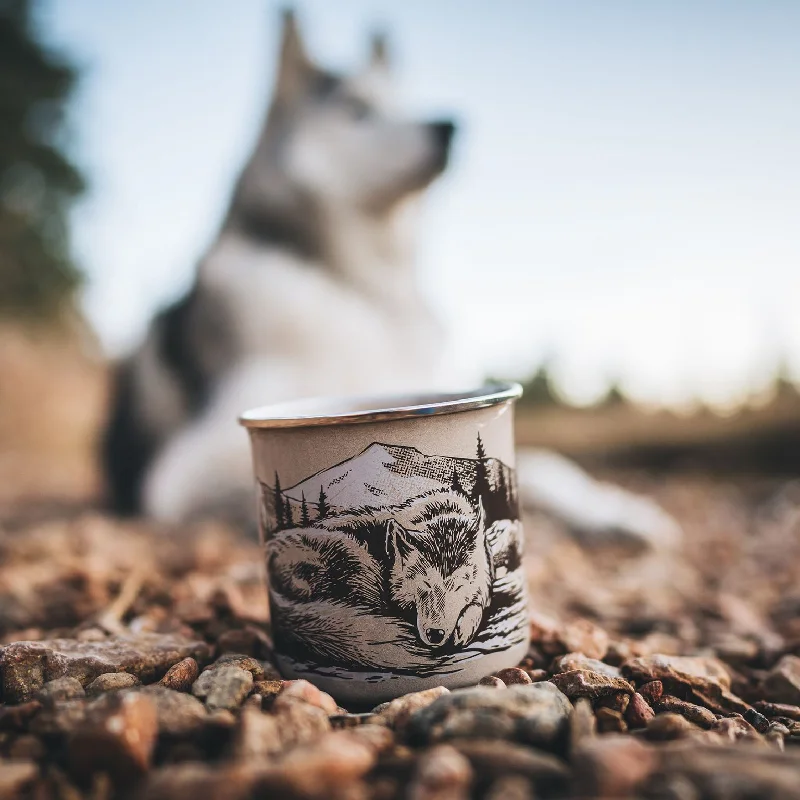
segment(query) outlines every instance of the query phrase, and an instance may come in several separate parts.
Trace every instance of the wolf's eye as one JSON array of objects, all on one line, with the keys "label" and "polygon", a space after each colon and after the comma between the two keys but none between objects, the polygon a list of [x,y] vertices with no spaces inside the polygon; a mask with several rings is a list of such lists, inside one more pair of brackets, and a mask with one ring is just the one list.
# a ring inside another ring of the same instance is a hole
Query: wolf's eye
[{"label": "wolf's eye", "polygon": [[340,101],[347,115],[351,118],[357,121],[362,121],[369,118],[373,112],[372,108],[363,99],[353,96],[345,96]]}]

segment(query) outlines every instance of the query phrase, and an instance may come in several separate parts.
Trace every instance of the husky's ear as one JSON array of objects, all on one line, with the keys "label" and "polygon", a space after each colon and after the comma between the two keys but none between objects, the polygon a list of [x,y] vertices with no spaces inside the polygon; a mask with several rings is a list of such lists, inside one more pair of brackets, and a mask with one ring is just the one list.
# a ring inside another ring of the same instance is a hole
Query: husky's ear
[{"label": "husky's ear", "polygon": [[297,94],[303,86],[313,66],[307,55],[295,14],[292,8],[286,8],[283,13],[283,26],[276,87],[276,95],[284,99],[288,99]]},{"label": "husky's ear", "polygon": [[386,547],[388,555],[392,558],[395,564],[400,564],[409,556],[413,548],[408,539],[408,533],[394,518],[387,521],[386,538]]},{"label": "husky's ear", "polygon": [[372,34],[370,41],[369,66],[372,68],[389,71],[391,67],[391,62],[388,41],[385,32],[377,31]]}]

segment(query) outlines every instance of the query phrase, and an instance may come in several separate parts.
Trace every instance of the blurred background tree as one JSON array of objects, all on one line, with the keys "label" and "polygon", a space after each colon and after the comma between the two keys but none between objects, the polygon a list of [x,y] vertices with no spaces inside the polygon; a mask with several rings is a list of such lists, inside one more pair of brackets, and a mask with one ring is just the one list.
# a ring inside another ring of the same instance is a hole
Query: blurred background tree
[{"label": "blurred background tree", "polygon": [[51,319],[69,304],[81,279],[81,274],[70,253],[69,213],[72,204],[85,190],[85,180],[67,154],[66,109],[78,77],[77,69],[61,56],[50,51],[42,42],[35,23],[34,4],[31,0],[0,0],[0,315]]}]

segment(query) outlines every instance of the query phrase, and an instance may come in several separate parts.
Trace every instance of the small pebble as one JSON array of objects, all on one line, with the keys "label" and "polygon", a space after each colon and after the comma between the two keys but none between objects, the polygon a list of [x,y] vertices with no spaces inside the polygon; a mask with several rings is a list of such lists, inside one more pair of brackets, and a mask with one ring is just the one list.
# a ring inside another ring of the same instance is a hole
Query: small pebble
[{"label": "small pebble", "polygon": [[205,700],[207,708],[211,711],[222,709],[231,710],[238,707],[248,695],[253,685],[253,676],[251,672],[231,664],[216,668],[212,672],[212,677]]},{"label": "small pebble", "polygon": [[628,728],[622,713],[614,709],[605,707],[600,707],[595,710],[595,714],[597,721],[598,731],[601,733],[622,733],[626,732]]},{"label": "small pebble", "polygon": [[285,697],[292,697],[298,699],[322,709],[329,715],[337,714],[338,710],[338,705],[332,697],[319,689],[307,680],[298,680],[285,681],[279,694]]},{"label": "small pebble", "polygon": [[90,683],[86,688],[86,694],[89,696],[97,696],[108,692],[117,691],[135,686],[140,685],[139,679],[135,676],[131,674],[123,672],[117,673],[105,673],[99,676]]},{"label": "small pebble", "polygon": [[407,792],[408,800],[468,800],[473,774],[469,761],[454,748],[448,745],[438,745],[425,752],[420,759]]},{"label": "small pebble", "polygon": [[86,693],[80,681],[73,677],[62,677],[46,682],[36,694],[36,699],[43,701],[56,701],[73,699],[85,696]]},{"label": "small pebble", "polygon": [[187,692],[191,690],[193,683],[197,680],[199,673],[199,666],[196,660],[191,657],[187,657],[171,667],[161,679],[159,682],[160,685],[173,690],[181,692]]},{"label": "small pebble", "polygon": [[527,685],[533,682],[527,673],[522,669],[518,667],[511,667],[498,671],[495,676],[501,680],[506,686],[515,685]]},{"label": "small pebble", "polygon": [[501,689],[505,689],[506,685],[504,681],[500,678],[496,676],[490,675],[491,676],[486,676],[479,681],[479,685],[491,688]]},{"label": "small pebble", "polygon": [[655,680],[643,684],[639,689],[639,693],[651,706],[656,704],[663,694],[663,683],[659,680]]},{"label": "small pebble", "polygon": [[630,698],[629,705],[625,712],[625,719],[630,729],[638,729],[645,728],[654,717],[655,713],[651,707],[640,693],[634,693]]},{"label": "small pebble", "polygon": [[765,733],[770,726],[770,722],[765,716],[752,708],[746,711],[742,717],[760,733]]},{"label": "small pebble", "polygon": [[712,728],[717,723],[717,718],[714,713],[705,708],[679,699],[668,695],[664,695],[655,706],[659,712],[666,712],[679,714],[692,723],[706,729]]}]

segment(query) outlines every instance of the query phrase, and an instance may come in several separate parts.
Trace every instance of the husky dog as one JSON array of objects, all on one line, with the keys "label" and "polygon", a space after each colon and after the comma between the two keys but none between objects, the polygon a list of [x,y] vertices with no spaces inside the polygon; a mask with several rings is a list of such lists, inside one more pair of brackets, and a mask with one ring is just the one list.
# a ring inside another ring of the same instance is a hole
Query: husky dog
[{"label": "husky dog", "polygon": [[414,273],[411,203],[446,167],[454,126],[450,121],[421,122],[404,119],[395,111],[386,42],[375,37],[367,66],[356,75],[340,76],[316,66],[308,57],[294,16],[285,17],[276,85],[263,130],[235,188],[226,218],[216,239],[200,263],[195,284],[186,297],[156,317],[140,349],[120,367],[114,383],[112,408],[103,443],[103,460],[112,504],[119,512],[144,512],[168,522],[226,508],[248,508],[252,481],[245,433],[234,422],[246,407],[311,395],[430,389],[443,384],[440,359],[441,331],[417,288]]},{"label": "husky dog", "polygon": [[[503,554],[492,555],[488,543],[493,533],[486,530],[482,504],[477,515],[465,497],[437,491],[407,508],[369,509],[328,519],[310,527],[280,531],[269,539],[267,547],[272,602],[279,608],[283,629],[275,633],[314,654],[353,662],[355,666],[420,668],[434,664],[447,644],[449,650],[465,648],[475,637],[491,600],[495,558],[501,559]],[[369,533],[383,530],[390,567],[385,570],[370,548]]]}]

